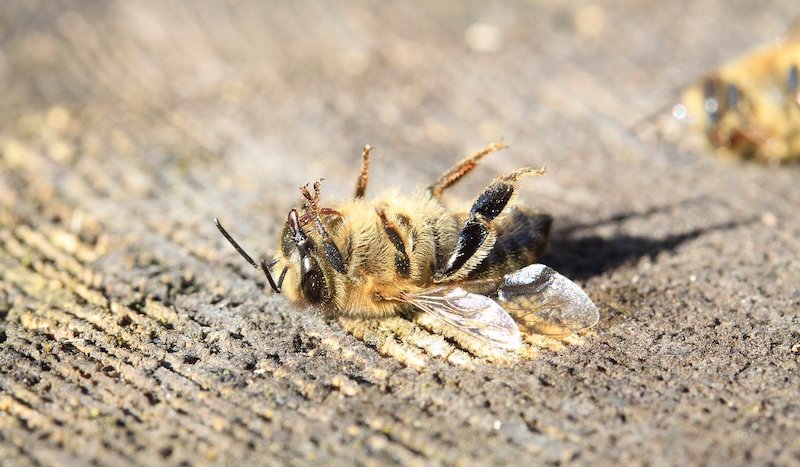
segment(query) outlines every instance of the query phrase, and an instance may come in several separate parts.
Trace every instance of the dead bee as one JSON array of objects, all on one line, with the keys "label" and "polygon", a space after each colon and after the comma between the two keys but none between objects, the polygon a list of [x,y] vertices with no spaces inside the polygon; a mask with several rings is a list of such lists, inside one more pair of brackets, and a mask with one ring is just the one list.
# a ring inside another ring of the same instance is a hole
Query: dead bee
[{"label": "dead bee", "polygon": [[[300,209],[291,209],[278,243],[278,253],[272,261],[261,260],[258,265],[215,219],[219,231],[252,266],[263,271],[273,291],[286,294],[290,300],[314,305],[340,315],[376,318],[422,310],[468,334],[507,349],[517,349],[521,344],[520,330],[515,319],[529,332],[551,335],[564,335],[590,328],[598,321],[598,310],[579,287],[547,266],[534,263],[545,246],[551,223],[549,215],[513,208],[517,193],[516,184],[522,177],[543,175],[544,169],[522,168],[495,180],[480,194],[468,213],[451,213],[438,201],[442,193],[474,168],[483,157],[506,146],[494,144],[458,163],[422,192],[409,196],[391,191],[373,201],[364,200],[371,148],[365,147],[354,199],[328,207],[320,207],[320,180],[313,184],[313,195],[307,185],[301,188],[304,201]],[[280,272],[275,281],[271,268]]]},{"label": "dead bee", "polygon": [[681,102],[673,108],[673,115],[702,131],[721,157],[751,159],[774,164],[800,159],[800,90],[798,84],[798,68],[800,64],[800,25],[796,24],[780,45],[762,49],[730,62],[685,90]]}]

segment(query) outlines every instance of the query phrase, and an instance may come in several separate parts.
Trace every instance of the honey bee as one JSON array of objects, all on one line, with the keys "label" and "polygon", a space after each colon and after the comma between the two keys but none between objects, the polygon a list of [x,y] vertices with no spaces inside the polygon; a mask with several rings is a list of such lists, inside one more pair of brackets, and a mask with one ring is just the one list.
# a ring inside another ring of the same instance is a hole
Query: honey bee
[{"label": "honey bee", "polygon": [[545,265],[534,263],[545,247],[552,219],[546,214],[515,208],[518,181],[524,177],[544,175],[544,169],[523,168],[496,179],[478,196],[468,213],[449,212],[440,201],[441,194],[474,168],[483,157],[507,146],[498,142],[463,160],[444,173],[426,189],[409,196],[391,190],[371,201],[365,199],[371,147],[364,147],[354,198],[325,208],[320,205],[320,179],[313,184],[313,194],[307,186],[301,187],[302,203],[299,209],[291,209],[279,239],[275,259],[255,262],[215,218],[215,223],[221,233],[248,263],[263,272],[274,293],[284,293],[290,301],[308,304],[340,316],[375,318],[424,312],[465,333],[499,347],[512,350],[521,346],[520,324],[525,331],[548,335],[563,336],[589,328],[598,322],[598,311],[587,295],[575,284]]},{"label": "honey bee", "polygon": [[673,108],[673,115],[702,131],[721,157],[726,158],[752,159],[772,164],[777,164],[800,159],[800,94],[798,70],[800,63],[800,25],[795,24],[785,38],[777,45],[758,50],[724,65],[685,90],[682,97],[682,102]]}]

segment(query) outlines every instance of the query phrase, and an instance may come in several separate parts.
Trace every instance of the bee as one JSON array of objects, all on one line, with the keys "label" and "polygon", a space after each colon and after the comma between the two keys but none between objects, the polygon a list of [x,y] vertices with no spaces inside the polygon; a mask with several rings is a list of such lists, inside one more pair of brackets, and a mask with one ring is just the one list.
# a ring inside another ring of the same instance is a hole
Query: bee
[{"label": "bee", "polygon": [[772,164],[778,164],[800,159],[800,90],[799,83],[800,49],[800,25],[796,23],[784,39],[777,45],[758,50],[724,65],[716,71],[704,77],[684,91],[681,103],[673,107],[673,115],[700,130],[722,158],[752,159]]},{"label": "bee", "polygon": [[498,142],[462,160],[425,189],[410,195],[391,190],[372,200],[365,199],[371,148],[364,147],[354,198],[323,207],[320,198],[320,179],[313,184],[313,194],[308,185],[301,187],[302,203],[298,209],[291,209],[277,243],[277,253],[272,260],[254,261],[215,218],[215,223],[220,232],[249,264],[263,272],[274,293],[284,293],[290,301],[308,304],[338,316],[377,318],[421,312],[429,314],[467,334],[501,348],[513,350],[521,346],[520,325],[527,331],[546,335],[563,336],[589,328],[599,320],[598,311],[587,295],[575,284],[549,267],[535,262],[546,245],[552,219],[549,215],[515,207],[519,179],[543,175],[544,169],[523,168],[496,179],[478,196],[469,212],[450,212],[440,201],[441,194],[474,168],[483,157],[507,146]]}]

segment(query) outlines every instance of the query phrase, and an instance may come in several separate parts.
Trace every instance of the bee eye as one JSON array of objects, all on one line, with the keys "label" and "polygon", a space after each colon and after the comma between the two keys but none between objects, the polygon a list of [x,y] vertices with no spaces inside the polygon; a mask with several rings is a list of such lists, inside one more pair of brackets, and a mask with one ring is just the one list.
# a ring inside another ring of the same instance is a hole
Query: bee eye
[{"label": "bee eye", "polygon": [[305,257],[308,261],[308,268],[304,267],[302,273],[301,286],[305,297],[308,302],[312,304],[316,304],[328,301],[328,290],[324,275],[322,271],[315,260],[309,257]]}]

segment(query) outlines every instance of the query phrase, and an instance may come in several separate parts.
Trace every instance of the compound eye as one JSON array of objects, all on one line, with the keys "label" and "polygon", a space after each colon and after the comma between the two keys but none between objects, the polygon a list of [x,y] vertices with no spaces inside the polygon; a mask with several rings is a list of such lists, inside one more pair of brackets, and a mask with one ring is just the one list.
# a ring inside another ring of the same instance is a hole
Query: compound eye
[{"label": "compound eye", "polygon": [[325,280],[325,276],[315,260],[308,257],[306,259],[309,261],[308,268],[303,268],[301,283],[303,293],[307,301],[312,304],[317,304],[328,301],[329,294],[327,285]]}]

